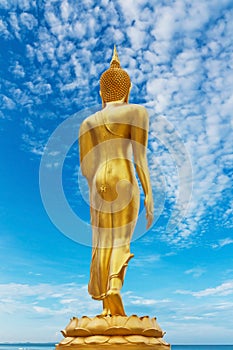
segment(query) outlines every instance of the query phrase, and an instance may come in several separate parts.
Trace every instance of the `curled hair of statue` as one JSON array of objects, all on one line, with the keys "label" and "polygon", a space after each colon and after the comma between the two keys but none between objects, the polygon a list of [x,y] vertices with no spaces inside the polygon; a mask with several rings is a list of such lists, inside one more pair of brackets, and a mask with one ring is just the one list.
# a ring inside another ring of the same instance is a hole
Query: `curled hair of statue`
[{"label": "curled hair of statue", "polygon": [[102,98],[105,103],[123,100],[125,98],[128,96],[131,84],[130,78],[127,72],[121,68],[120,62],[117,51],[116,46],[114,46],[113,54],[112,59],[110,63],[110,67],[101,75],[100,80],[100,89]]}]

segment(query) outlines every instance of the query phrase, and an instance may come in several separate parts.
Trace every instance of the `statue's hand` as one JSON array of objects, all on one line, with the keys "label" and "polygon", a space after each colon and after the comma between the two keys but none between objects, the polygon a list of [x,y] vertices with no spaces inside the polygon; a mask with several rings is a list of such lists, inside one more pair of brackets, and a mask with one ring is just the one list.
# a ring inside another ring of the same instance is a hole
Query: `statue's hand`
[{"label": "statue's hand", "polygon": [[146,208],[146,214],[147,224],[146,228],[149,229],[152,224],[154,217],[154,215],[153,210],[154,212],[153,200],[152,196],[147,195],[145,199],[144,204]]}]

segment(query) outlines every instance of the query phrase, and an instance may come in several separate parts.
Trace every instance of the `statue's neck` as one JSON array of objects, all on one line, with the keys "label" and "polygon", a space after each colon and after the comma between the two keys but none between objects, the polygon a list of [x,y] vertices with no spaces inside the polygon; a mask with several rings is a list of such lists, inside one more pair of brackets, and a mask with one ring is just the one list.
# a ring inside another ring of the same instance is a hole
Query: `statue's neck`
[{"label": "statue's neck", "polygon": [[114,101],[110,102],[108,102],[105,104],[105,108],[111,107],[117,105],[122,105],[126,103],[125,100],[121,99],[123,100]]}]

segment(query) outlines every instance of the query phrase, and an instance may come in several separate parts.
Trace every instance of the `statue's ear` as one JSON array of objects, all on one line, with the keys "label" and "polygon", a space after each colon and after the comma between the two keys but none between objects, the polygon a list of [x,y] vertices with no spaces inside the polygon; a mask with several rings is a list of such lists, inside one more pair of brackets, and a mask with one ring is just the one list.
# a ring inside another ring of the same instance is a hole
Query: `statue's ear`
[{"label": "statue's ear", "polygon": [[101,98],[102,104],[102,108],[106,107],[105,106],[105,102],[104,102],[101,90],[99,92]]},{"label": "statue's ear", "polygon": [[127,94],[125,100],[126,103],[128,103],[129,99],[130,92],[132,87],[132,83],[131,83]]}]

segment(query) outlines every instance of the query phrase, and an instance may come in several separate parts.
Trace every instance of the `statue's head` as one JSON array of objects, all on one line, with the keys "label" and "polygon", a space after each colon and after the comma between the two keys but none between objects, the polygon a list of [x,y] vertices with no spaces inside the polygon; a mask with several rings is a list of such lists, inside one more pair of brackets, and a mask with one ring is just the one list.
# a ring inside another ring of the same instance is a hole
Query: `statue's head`
[{"label": "statue's head", "polygon": [[130,78],[127,72],[121,68],[120,63],[117,52],[115,45],[112,59],[110,64],[110,68],[103,73],[100,78],[100,93],[102,100],[104,106],[108,102],[120,101],[121,100],[124,102],[128,102],[129,95],[131,84]]}]

